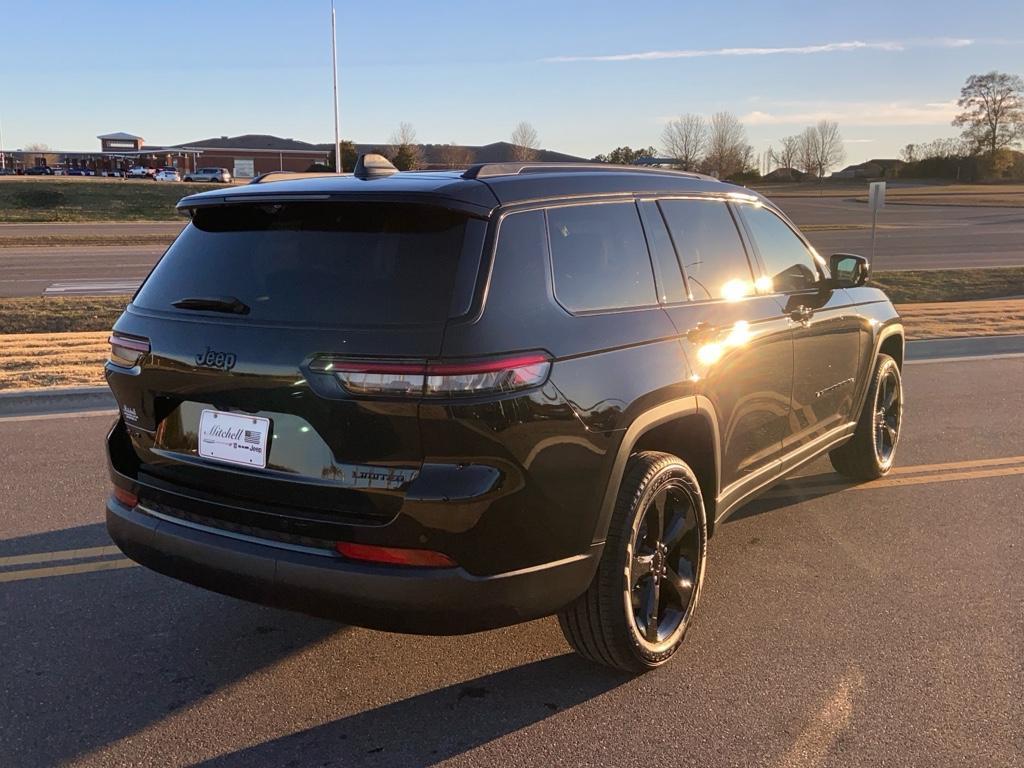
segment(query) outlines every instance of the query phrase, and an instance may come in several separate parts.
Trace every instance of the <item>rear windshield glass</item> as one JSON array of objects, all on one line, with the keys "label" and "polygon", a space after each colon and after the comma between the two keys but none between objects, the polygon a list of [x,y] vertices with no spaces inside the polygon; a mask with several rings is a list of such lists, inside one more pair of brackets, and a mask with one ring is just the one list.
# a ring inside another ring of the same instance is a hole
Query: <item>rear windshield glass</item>
[{"label": "rear windshield glass", "polygon": [[335,202],[224,206],[199,210],[160,262],[134,299],[134,305],[146,309],[180,311],[172,305],[184,299],[236,299],[248,308],[246,318],[260,322],[330,325],[393,325],[441,322],[447,318],[466,230],[467,216],[432,206],[386,203],[339,203]]}]

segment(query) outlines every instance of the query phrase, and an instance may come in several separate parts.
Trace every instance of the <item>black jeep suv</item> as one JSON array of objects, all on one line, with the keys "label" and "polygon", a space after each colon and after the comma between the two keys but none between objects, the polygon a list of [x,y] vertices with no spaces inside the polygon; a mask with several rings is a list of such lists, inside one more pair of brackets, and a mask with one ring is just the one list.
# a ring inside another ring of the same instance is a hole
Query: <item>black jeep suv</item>
[{"label": "black jeep suv", "polygon": [[890,470],[901,426],[903,333],[898,315],[882,291],[866,286],[866,260],[839,253],[826,264],[774,204],[745,189],[693,174],[611,166],[488,164],[450,172],[398,173],[371,157],[362,159],[354,176],[299,178],[192,195],[178,204],[192,218],[147,279],[114,327],[106,376],[121,409],[107,442],[114,490],[106,508],[109,534],[129,557],[157,571],[229,595],[384,630],[436,634],[472,632],[557,613],[570,645],[593,661],[632,671],[658,666],[675,653],[695,610],[705,571],[708,535],[738,506],[804,463],[828,452],[835,469],[850,478],[873,479]]}]

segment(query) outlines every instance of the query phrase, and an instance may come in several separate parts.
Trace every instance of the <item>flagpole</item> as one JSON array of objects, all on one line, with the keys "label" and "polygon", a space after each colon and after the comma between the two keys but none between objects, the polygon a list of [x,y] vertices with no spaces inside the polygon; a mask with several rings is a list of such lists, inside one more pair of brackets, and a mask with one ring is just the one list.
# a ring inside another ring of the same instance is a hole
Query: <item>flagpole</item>
[{"label": "flagpole", "polygon": [[338,77],[337,61],[336,38],[336,18],[334,0],[332,0],[331,7],[332,56],[333,87],[334,111],[334,121],[335,169],[338,174],[342,173],[339,122]]}]

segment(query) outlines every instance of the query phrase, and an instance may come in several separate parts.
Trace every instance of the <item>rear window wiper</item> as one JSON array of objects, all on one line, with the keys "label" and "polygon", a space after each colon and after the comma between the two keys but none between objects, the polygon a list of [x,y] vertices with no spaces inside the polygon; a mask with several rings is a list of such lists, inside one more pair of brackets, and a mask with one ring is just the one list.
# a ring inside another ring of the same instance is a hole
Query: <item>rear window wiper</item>
[{"label": "rear window wiper", "polygon": [[172,307],[188,310],[212,311],[246,315],[250,312],[250,307],[236,297],[230,296],[222,297],[186,297],[173,302]]}]

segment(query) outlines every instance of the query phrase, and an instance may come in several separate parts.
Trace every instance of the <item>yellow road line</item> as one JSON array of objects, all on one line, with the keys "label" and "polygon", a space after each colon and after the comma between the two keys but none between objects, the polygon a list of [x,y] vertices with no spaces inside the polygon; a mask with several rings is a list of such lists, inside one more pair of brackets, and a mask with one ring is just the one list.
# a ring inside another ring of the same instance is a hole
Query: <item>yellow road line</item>
[{"label": "yellow road line", "polygon": [[1020,463],[1024,464],[1024,456],[1012,456],[987,459],[967,460],[944,463],[901,466],[893,468],[890,474],[903,474],[944,470],[961,468],[965,469],[977,467],[1003,465]]},{"label": "yellow road line", "polygon": [[52,552],[37,553],[5,557],[0,557],[0,568],[10,566],[22,565],[65,560],[71,560],[120,554],[120,550],[115,546],[104,546]]},{"label": "yellow road line", "polygon": [[922,475],[906,477],[887,477],[861,484],[852,485],[846,482],[838,482],[809,484],[803,486],[781,487],[764,494],[760,498],[811,498],[831,491],[868,490],[891,487],[898,487],[924,484],[1019,475],[1024,475],[1024,465],[1014,467],[1001,467],[943,474]]},{"label": "yellow road line", "polygon": [[38,568],[0,573],[0,583],[26,580],[49,577],[70,575],[93,572],[122,569],[136,567],[138,564],[126,558],[43,568]]}]

